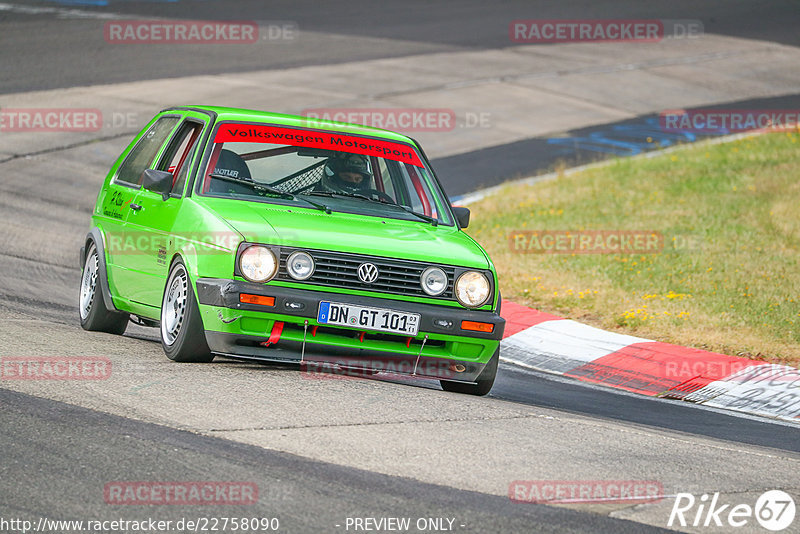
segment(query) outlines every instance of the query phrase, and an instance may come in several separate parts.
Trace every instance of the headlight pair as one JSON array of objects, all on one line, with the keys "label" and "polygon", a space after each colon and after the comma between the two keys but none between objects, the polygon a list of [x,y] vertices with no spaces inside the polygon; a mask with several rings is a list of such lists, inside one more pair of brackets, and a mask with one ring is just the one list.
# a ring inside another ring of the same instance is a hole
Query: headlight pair
[{"label": "headlight pair", "polygon": [[[461,274],[455,282],[455,296],[462,305],[472,308],[483,306],[490,297],[491,285],[486,275],[477,271],[468,271]],[[423,271],[420,279],[421,287],[425,293],[431,296],[439,296],[447,289],[448,281],[447,274],[439,267],[429,267]]]},{"label": "headlight pair", "polygon": [[[251,245],[242,252],[239,259],[239,268],[244,278],[251,282],[264,283],[272,279],[277,273],[279,265],[278,259],[270,248],[259,245]],[[491,285],[486,275],[477,271],[466,271],[459,276],[455,283],[454,291],[456,299],[465,307],[474,308],[480,307],[488,301],[491,295]],[[294,279],[300,281],[308,279],[315,273],[315,263],[310,254],[302,251],[295,251],[287,258],[286,265],[287,273]],[[424,292],[431,296],[439,296],[446,291],[448,284],[448,278],[444,270],[438,267],[427,267],[420,276],[420,283]]]},{"label": "headlight pair", "polygon": [[[271,249],[258,245],[253,245],[246,248],[241,254],[239,260],[239,267],[243,277],[252,282],[263,283],[269,281],[277,274],[279,263]],[[296,280],[305,280],[313,275],[315,268],[314,260],[308,253],[297,251],[290,255],[287,261],[286,268],[289,275]]]}]

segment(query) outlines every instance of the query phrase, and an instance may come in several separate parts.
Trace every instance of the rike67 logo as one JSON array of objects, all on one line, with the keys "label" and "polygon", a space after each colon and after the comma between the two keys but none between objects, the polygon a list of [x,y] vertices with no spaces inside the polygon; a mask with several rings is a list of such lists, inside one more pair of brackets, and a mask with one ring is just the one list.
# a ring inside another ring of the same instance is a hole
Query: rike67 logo
[{"label": "rike67 logo", "polygon": [[762,528],[775,532],[781,531],[793,524],[796,512],[795,502],[789,494],[780,490],[769,490],[760,495],[753,506],[744,503],[736,504],[721,502],[719,491],[712,495],[704,494],[698,498],[689,493],[678,493],[667,523],[668,527],[678,526],[683,527],[689,526],[698,527],[730,527],[737,528],[752,524],[754,518]]}]

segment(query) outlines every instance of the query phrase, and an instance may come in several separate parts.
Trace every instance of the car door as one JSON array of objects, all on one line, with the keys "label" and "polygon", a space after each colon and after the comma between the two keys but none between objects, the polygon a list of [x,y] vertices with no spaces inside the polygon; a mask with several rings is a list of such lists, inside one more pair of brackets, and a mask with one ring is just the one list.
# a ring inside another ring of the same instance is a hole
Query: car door
[{"label": "car door", "polygon": [[126,232],[128,218],[132,212],[131,205],[135,205],[134,200],[141,189],[141,180],[142,172],[149,167],[161,152],[166,141],[177,127],[182,116],[173,112],[156,117],[139,137],[110,181],[102,197],[98,199],[99,209],[103,216],[103,231],[105,235],[106,264],[110,290],[116,296],[128,300],[135,289],[136,278],[131,270],[137,253],[137,245]]},{"label": "car door", "polygon": [[129,265],[135,286],[131,291],[131,298],[134,302],[155,308],[160,307],[162,295],[167,276],[170,261],[176,249],[175,228],[184,196],[186,187],[204,128],[208,125],[209,116],[187,110],[163,150],[150,168],[173,173],[172,190],[168,193],[156,192],[141,188],[132,202],[131,211],[126,221],[125,233],[136,241],[138,253],[129,258]]}]

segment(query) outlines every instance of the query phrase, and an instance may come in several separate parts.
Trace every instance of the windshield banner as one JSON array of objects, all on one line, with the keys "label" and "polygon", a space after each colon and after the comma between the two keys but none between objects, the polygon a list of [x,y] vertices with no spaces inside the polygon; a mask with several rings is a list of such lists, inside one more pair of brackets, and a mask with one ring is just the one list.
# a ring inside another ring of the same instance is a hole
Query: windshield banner
[{"label": "windshield banner", "polygon": [[270,143],[338,151],[380,157],[410,164],[419,167],[423,167],[418,155],[412,147],[401,143],[349,135],[313,130],[306,130],[293,128],[247,124],[222,124],[218,130],[215,139],[216,143],[235,142],[249,142]]}]

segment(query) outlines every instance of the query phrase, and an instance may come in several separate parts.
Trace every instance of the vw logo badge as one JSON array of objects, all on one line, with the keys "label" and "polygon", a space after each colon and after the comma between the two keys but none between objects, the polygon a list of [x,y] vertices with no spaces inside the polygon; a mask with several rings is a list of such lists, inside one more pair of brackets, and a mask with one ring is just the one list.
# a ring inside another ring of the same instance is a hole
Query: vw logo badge
[{"label": "vw logo badge", "polygon": [[379,273],[378,269],[374,264],[370,263],[364,263],[359,266],[357,271],[359,279],[364,283],[370,284],[376,281],[378,277]]}]

